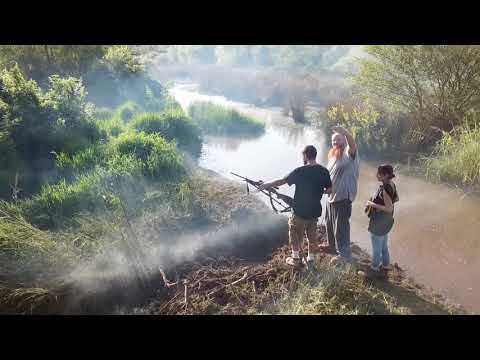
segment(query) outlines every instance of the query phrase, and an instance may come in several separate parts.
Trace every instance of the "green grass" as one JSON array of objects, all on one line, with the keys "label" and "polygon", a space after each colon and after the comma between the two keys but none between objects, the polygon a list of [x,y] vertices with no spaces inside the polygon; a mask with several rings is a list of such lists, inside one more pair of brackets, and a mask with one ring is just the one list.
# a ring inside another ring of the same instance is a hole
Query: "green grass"
[{"label": "green grass", "polygon": [[431,156],[422,159],[423,164],[428,178],[434,181],[440,181],[450,183],[455,183],[467,186],[480,186],[480,127],[474,126],[469,128],[465,126],[455,129],[451,134],[445,134],[442,139],[435,148]]},{"label": "green grass", "polygon": [[126,131],[127,127],[118,115],[107,120],[97,120],[97,124],[99,128],[100,129],[104,132],[106,133],[109,138],[114,137],[116,137],[125,131]]},{"label": "green grass", "polygon": [[124,122],[126,123],[130,121],[133,116],[137,113],[141,111],[141,107],[136,103],[132,101],[127,101],[118,107],[115,112],[116,116]]},{"label": "green grass", "polygon": [[208,102],[194,102],[188,107],[188,112],[193,121],[207,134],[234,136],[238,136],[253,135],[251,136],[261,135],[264,131],[265,126],[264,123],[252,117],[243,114],[233,109],[229,109],[225,107]]},{"label": "green grass", "polygon": [[0,251],[2,255],[10,254],[14,257],[31,258],[38,256],[42,256],[46,254],[51,254],[56,247],[56,243],[49,237],[47,233],[33,226],[22,216],[21,211],[12,204],[1,201],[0,204]]},{"label": "green grass", "polygon": [[100,210],[104,210],[115,203],[108,191],[106,178],[99,172],[92,172],[92,173],[80,176],[72,183],[63,180],[56,184],[48,184],[43,187],[40,193],[29,199],[24,200],[18,203],[18,205],[27,219],[36,225],[45,228],[51,228],[56,227],[67,218],[84,211],[93,212]]},{"label": "green grass", "polygon": [[161,113],[145,113],[137,114],[131,121],[130,126],[137,131],[149,134],[158,134],[170,141],[175,140],[179,148],[188,152],[196,157],[200,155],[202,143],[200,134],[200,130],[197,125],[192,122],[185,114],[181,108],[167,110]]},{"label": "green grass", "polygon": [[295,290],[279,300],[269,311],[269,313],[284,314],[313,315],[359,315],[382,314],[403,314],[407,313],[407,309],[397,306],[394,298],[388,294],[368,284],[358,275],[351,269],[337,269],[326,266],[321,266],[321,274],[319,278],[308,278],[299,280],[296,284]]},{"label": "green grass", "polygon": [[112,140],[110,144],[110,148],[113,154],[124,155],[132,155],[144,164],[143,169],[143,174],[147,177],[155,180],[168,181],[176,181],[185,173],[184,162],[182,155],[178,151],[175,143],[166,140],[157,134],[138,133],[131,131],[122,134],[118,137]]},{"label": "green grass", "polygon": [[106,153],[107,147],[102,144],[95,144],[84,149],[70,156],[62,152],[56,156],[56,165],[63,177],[70,179],[77,175],[88,172],[92,170],[106,159]]},{"label": "green grass", "polygon": [[98,120],[106,120],[110,119],[114,116],[114,112],[112,109],[105,107],[96,107],[94,113],[94,118]]}]

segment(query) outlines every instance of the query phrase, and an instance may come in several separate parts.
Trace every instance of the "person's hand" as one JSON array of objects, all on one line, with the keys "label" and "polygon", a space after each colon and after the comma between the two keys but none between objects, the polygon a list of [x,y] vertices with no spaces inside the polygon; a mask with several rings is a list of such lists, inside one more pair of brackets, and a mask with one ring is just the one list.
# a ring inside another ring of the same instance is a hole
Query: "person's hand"
[{"label": "person's hand", "polygon": [[255,192],[259,192],[265,189],[267,186],[265,185],[268,185],[262,182],[264,181],[259,181],[259,185],[257,187],[257,191]]},{"label": "person's hand", "polygon": [[332,127],[332,131],[340,134],[345,135],[347,132],[345,128],[339,125],[337,126]]},{"label": "person's hand", "polygon": [[376,204],[373,202],[369,200],[368,200],[366,204],[366,206],[376,207]]}]

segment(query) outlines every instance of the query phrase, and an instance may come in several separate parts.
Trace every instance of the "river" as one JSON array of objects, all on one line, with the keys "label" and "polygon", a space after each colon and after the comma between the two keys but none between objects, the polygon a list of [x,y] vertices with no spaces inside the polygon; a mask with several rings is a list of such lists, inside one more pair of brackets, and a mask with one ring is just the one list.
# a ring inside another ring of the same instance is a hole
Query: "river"
[{"label": "river", "polygon": [[[390,235],[390,248],[392,261],[407,269],[417,281],[441,294],[450,302],[460,304],[470,312],[480,313],[480,198],[465,194],[460,190],[441,185],[432,184],[422,179],[402,174],[397,174],[396,182],[401,202],[396,204],[395,215],[396,223]],[[265,134],[255,139],[238,139],[215,137],[207,137],[199,165],[236,181],[242,181],[231,175],[231,171],[253,179],[268,181],[280,178],[302,164],[301,152],[305,145],[312,144],[318,148],[317,161],[325,165],[327,151],[324,132],[309,126],[294,124],[292,119],[282,115],[280,108],[259,108],[252,105],[231,101],[221,96],[211,96],[199,93],[195,84],[178,84],[171,89],[171,93],[185,110],[192,101],[209,101],[231,107],[265,121]],[[358,194],[353,206],[351,222],[351,240],[371,253],[371,246],[367,230],[368,220],[363,211],[365,203],[378,185],[375,175],[377,164],[362,160],[362,154],[359,148],[361,162]],[[293,196],[294,188],[286,185],[281,188],[281,192]],[[257,194],[261,198],[269,204],[267,197]]]}]

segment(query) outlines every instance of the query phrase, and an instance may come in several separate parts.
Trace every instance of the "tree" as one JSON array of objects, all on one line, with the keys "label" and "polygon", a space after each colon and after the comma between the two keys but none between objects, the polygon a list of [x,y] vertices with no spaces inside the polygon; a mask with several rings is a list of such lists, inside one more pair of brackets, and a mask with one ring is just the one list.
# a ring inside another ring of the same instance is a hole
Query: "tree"
[{"label": "tree", "polygon": [[[49,177],[55,162],[51,151],[71,153],[98,140],[100,135],[99,130],[91,119],[92,105],[86,102],[86,92],[80,79],[72,78],[63,79],[57,76],[53,76],[49,79],[50,87],[44,94],[35,81],[25,79],[18,65],[0,72],[0,147],[2,163],[4,174],[10,175],[19,172],[22,177],[22,187],[26,190],[24,196],[30,191],[36,191],[44,180],[42,176]],[[2,188],[0,194],[4,195]]]},{"label": "tree", "polygon": [[421,120],[419,126],[424,127],[434,125],[445,131],[449,131],[461,122],[466,112],[478,105],[480,93],[480,46],[434,45],[404,46],[384,46],[377,45],[365,47],[369,57],[360,61],[360,71],[354,78],[355,83],[360,87],[361,92],[364,97],[373,99],[377,104],[386,104],[388,109],[412,113]]},{"label": "tree", "polygon": [[128,77],[132,75],[136,75],[142,73],[144,69],[142,65],[131,49],[127,46],[111,46],[107,51],[103,58],[103,61],[112,72],[116,74],[120,77]]},{"label": "tree", "polygon": [[46,82],[49,76],[55,73],[65,76],[74,76],[78,77],[86,73],[94,63],[101,59],[109,47],[104,45],[0,45],[0,65],[2,68],[9,67],[17,63],[27,78],[33,79],[40,83]]}]

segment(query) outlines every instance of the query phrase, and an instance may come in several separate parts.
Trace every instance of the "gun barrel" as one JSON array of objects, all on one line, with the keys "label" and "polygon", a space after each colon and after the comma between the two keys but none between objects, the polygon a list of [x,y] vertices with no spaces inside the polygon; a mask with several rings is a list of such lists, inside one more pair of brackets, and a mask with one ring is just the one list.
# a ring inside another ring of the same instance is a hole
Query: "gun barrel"
[{"label": "gun barrel", "polygon": [[248,179],[235,173],[233,172],[229,172],[232,174],[240,178],[247,180]]},{"label": "gun barrel", "polygon": [[[261,192],[265,195],[270,196],[269,191],[274,194],[279,198],[281,199],[290,206],[292,206],[291,204],[293,203],[293,199],[286,195],[281,194],[276,191],[275,189],[280,189],[277,187],[273,187],[268,190],[261,190]],[[252,180],[237,174],[233,172],[230,172],[231,174],[240,178],[244,180],[248,183],[256,187],[260,185],[261,181],[254,181]],[[277,200],[270,197],[271,200],[277,204],[285,208],[284,211],[288,209],[281,203]]]}]

